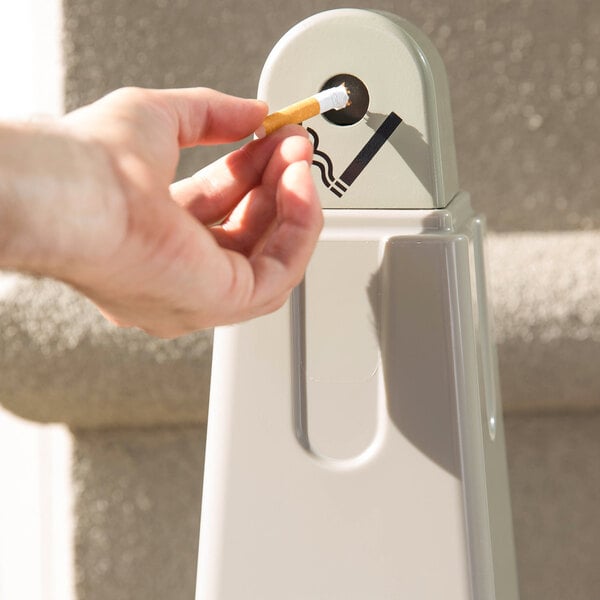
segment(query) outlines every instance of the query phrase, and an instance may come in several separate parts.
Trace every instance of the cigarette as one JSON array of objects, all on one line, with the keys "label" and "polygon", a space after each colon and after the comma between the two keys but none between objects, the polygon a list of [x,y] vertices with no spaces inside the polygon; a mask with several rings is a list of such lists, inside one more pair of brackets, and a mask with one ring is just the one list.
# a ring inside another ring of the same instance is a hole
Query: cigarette
[{"label": "cigarette", "polygon": [[276,112],[270,114],[266,117],[261,126],[254,134],[259,138],[268,135],[288,124],[296,124],[333,109],[336,110],[341,110],[350,104],[349,92],[343,83],[339,86],[324,90],[310,97],[295,103]]}]

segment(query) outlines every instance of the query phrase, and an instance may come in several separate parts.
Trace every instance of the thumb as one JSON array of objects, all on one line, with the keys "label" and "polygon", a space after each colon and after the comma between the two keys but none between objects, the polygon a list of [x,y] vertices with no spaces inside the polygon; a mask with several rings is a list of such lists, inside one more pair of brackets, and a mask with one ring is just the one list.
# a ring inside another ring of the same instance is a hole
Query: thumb
[{"label": "thumb", "polygon": [[158,97],[177,122],[179,145],[185,147],[200,144],[216,144],[237,141],[253,133],[261,124],[268,112],[267,103],[252,99],[243,99],[206,88],[186,88],[188,89],[155,90]]}]

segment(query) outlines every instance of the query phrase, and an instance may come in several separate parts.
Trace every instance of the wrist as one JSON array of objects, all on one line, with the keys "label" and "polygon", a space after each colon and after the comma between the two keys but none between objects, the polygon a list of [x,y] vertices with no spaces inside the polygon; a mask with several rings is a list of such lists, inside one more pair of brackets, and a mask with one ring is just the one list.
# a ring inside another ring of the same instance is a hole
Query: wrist
[{"label": "wrist", "polygon": [[92,229],[97,221],[103,217],[99,213],[98,193],[105,196],[109,187],[108,183],[114,179],[106,153],[100,146],[74,136],[54,122],[45,124],[0,125],[0,268],[21,271],[67,279],[69,274],[86,256],[93,243]]}]

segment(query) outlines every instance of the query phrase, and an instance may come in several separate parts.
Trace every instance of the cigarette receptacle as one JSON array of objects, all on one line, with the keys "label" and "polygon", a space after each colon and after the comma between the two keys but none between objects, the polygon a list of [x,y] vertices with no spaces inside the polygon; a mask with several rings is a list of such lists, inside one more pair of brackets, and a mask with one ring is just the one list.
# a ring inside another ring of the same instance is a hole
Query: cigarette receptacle
[{"label": "cigarette receptacle", "polygon": [[325,227],[303,280],[284,307],[273,314],[215,332],[196,599],[201,600],[517,600],[518,593],[501,407],[499,401],[496,359],[487,301],[483,250],[484,222],[472,211],[468,194],[459,190],[447,80],[441,59],[430,41],[416,27],[389,13],[344,8],[317,14],[294,27],[279,41],[265,63],[258,94],[275,110],[347,79],[353,104],[338,115],[321,115],[305,123],[315,147],[313,174],[325,215]]}]

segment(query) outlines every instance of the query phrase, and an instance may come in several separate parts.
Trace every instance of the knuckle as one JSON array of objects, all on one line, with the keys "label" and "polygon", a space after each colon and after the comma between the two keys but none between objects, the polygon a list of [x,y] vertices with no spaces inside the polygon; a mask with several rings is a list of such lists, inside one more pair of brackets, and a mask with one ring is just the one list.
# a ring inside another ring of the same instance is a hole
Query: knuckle
[{"label": "knuckle", "polygon": [[180,331],[178,327],[177,329],[171,328],[166,328],[158,326],[145,326],[141,327],[142,331],[148,335],[157,338],[167,340],[173,339],[187,332],[183,331]]},{"label": "knuckle", "polygon": [[146,102],[150,94],[150,90],[133,86],[126,86],[118,89],[108,94],[106,98],[117,102],[131,104],[137,104]]},{"label": "knuckle", "polygon": [[265,313],[269,313],[274,312],[278,310],[284,306],[288,299],[290,294],[291,290],[288,290],[275,297],[269,302],[265,305],[264,310]]}]

